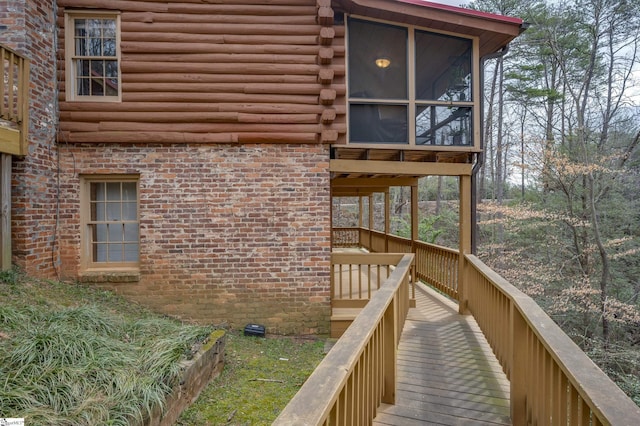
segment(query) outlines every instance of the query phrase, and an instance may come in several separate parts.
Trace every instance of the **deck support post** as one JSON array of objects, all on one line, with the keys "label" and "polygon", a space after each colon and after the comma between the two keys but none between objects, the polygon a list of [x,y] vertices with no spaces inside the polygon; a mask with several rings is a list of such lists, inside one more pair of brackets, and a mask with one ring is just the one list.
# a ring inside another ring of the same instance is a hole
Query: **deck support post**
[{"label": "deck support post", "polygon": [[362,236],[363,232],[362,232],[364,220],[363,213],[364,215],[363,209],[364,197],[361,195],[359,195],[358,200],[358,247],[362,248],[364,244],[362,240]]},{"label": "deck support post", "polygon": [[385,206],[384,216],[385,248],[385,253],[389,253],[389,245],[390,223],[390,192],[388,187],[384,193],[384,208]]},{"label": "deck support post", "polygon": [[12,266],[11,261],[12,252],[11,239],[11,186],[12,164],[12,155],[3,153],[0,156],[0,269],[4,271],[10,270]]},{"label": "deck support post", "polygon": [[458,280],[459,314],[468,314],[468,291],[467,286],[469,282],[465,273],[466,269],[465,255],[471,253],[471,192],[472,188],[470,175],[461,175],[459,178],[459,197],[460,201],[459,210],[459,247]]},{"label": "deck support post", "polygon": [[368,247],[367,247],[369,251],[373,251],[372,243],[373,239],[374,221],[374,198],[373,194],[370,194],[369,197],[369,236]]},{"label": "deck support post", "polygon": [[418,194],[418,185],[412,185],[411,188],[411,240],[412,248],[411,250],[415,255],[416,251],[415,243],[419,238],[419,217]]}]

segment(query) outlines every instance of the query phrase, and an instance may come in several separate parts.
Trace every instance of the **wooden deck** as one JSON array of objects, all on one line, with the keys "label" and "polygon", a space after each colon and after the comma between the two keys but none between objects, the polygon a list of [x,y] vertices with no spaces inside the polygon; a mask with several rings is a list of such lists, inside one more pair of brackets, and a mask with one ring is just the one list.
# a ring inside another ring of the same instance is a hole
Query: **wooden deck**
[{"label": "wooden deck", "polygon": [[410,309],[399,346],[397,370],[398,380],[395,405],[383,405],[378,412],[373,425],[510,425],[509,383],[473,317],[459,315],[455,304],[425,286],[419,286],[416,291],[417,307]]}]

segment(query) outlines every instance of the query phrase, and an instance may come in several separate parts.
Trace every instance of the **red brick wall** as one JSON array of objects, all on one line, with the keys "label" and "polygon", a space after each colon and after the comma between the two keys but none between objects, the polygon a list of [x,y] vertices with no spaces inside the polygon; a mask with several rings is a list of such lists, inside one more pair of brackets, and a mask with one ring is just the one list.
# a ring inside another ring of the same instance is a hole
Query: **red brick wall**
[{"label": "red brick wall", "polygon": [[327,333],[329,317],[330,231],[329,148],[321,145],[225,145],[124,146],[102,145],[60,146],[61,189],[60,240],[63,279],[77,279],[79,272],[79,175],[95,173],[140,174],[141,269],[139,282],[91,284],[110,288],[159,311],[185,319],[218,324],[226,322],[239,328],[252,321],[264,324],[271,333]]},{"label": "red brick wall", "polygon": [[13,262],[30,274],[41,277],[55,277],[56,257],[55,236],[56,228],[56,200],[57,196],[55,172],[57,160],[55,141],[57,118],[55,57],[55,13],[52,0],[0,0],[0,25],[5,26],[0,32],[0,42],[31,59],[30,104],[29,154],[23,158],[14,157],[12,175],[12,234]]}]

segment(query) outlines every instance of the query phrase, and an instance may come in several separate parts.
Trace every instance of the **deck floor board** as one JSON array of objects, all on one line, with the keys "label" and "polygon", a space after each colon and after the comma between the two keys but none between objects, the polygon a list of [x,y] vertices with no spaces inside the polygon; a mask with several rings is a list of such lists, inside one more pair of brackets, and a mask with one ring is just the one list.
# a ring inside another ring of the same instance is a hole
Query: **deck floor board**
[{"label": "deck floor board", "polygon": [[510,425],[509,383],[472,316],[459,316],[456,305],[430,289],[420,286],[416,291],[417,307],[410,310],[404,329],[398,351],[396,405],[383,404],[379,409],[373,424],[382,426],[443,425]]}]

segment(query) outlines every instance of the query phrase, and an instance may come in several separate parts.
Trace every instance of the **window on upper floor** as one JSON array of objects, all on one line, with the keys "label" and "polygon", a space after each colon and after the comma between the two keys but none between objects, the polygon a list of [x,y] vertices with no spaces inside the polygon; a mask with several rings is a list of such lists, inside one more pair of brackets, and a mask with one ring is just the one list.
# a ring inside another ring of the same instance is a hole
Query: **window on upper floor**
[{"label": "window on upper floor", "polygon": [[119,101],[121,97],[120,44],[120,16],[111,12],[68,12],[65,16],[66,85],[65,89],[67,101]]},{"label": "window on upper floor", "polygon": [[129,268],[137,268],[139,263],[139,231],[138,208],[138,176],[83,176],[81,182],[81,199],[82,241],[83,251],[81,255],[85,270],[101,270]]},{"label": "window on upper floor", "polygon": [[473,40],[414,28],[352,18],[348,19],[348,65],[349,143],[377,143],[419,145],[473,145],[472,130],[473,117],[472,80]]}]

